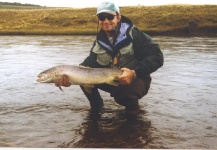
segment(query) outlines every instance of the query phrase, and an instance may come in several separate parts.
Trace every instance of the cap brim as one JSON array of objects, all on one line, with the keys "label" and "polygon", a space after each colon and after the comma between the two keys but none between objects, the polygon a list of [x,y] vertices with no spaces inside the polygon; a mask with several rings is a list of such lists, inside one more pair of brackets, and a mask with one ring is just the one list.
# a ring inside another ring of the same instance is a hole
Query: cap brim
[{"label": "cap brim", "polygon": [[98,12],[97,12],[96,16],[97,15],[101,13],[108,13],[114,15],[116,15],[116,11],[106,10],[102,10]]}]

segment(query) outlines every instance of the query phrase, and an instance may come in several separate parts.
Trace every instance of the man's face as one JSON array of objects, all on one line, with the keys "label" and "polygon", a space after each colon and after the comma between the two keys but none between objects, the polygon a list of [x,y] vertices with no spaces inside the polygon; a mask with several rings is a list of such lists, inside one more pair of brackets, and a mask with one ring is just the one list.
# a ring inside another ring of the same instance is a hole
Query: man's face
[{"label": "man's face", "polygon": [[121,15],[114,15],[106,13],[101,13],[98,15],[98,19],[100,28],[106,32],[109,32],[113,30],[117,25],[121,18]]}]

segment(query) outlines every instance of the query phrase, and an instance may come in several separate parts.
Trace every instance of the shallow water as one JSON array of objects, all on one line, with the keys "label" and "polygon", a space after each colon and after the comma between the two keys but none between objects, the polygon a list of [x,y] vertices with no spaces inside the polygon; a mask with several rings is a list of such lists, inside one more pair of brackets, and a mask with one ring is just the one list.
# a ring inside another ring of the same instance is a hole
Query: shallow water
[{"label": "shallow water", "polygon": [[88,54],[93,41],[95,36],[0,36],[0,53],[1,57],[0,62],[0,76],[1,80],[0,87],[0,147],[85,147],[116,148],[217,148],[217,112],[216,108],[217,104],[216,99],[217,95],[216,91],[217,83],[217,53],[216,49],[217,45],[217,37],[153,37],[160,45],[165,57],[165,65],[156,72],[152,74],[153,80],[149,93],[139,101],[144,112],[136,118],[130,118],[125,115],[124,111],[124,107],[118,105],[114,101],[107,93],[101,92],[102,97],[104,98],[105,108],[97,120],[93,119],[89,111],[89,104],[85,97],[78,86],[72,86],[67,88],[63,88],[64,92],[61,91],[53,85],[37,83],[36,80],[38,73],[52,66],[62,64],[79,64]]}]

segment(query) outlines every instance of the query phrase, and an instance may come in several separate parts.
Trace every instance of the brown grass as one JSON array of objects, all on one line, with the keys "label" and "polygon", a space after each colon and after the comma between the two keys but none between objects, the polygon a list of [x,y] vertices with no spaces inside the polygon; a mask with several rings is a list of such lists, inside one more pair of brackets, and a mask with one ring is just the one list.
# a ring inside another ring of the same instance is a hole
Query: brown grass
[{"label": "brown grass", "polygon": [[[18,35],[23,34],[27,35],[30,34],[39,35],[37,34],[46,35],[69,35],[80,34],[78,35],[96,34],[97,27],[97,23],[95,13],[96,9],[94,8],[77,9],[67,8],[46,8],[42,9],[0,9],[0,35]],[[212,35],[217,35],[217,5],[169,5],[165,6],[157,6],[147,7],[143,6],[133,7],[121,7],[121,13],[125,16],[129,17],[134,23],[138,27],[142,30],[148,33],[152,34],[165,35],[169,34],[170,35],[188,35],[192,34],[195,35],[199,34]]]}]

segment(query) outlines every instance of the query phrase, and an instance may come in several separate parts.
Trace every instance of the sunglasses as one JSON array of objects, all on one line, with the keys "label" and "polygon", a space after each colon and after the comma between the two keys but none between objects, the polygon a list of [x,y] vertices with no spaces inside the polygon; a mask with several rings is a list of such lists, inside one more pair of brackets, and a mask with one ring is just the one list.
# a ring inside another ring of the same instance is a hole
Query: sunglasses
[{"label": "sunglasses", "polygon": [[105,21],[106,18],[111,21],[112,20],[113,20],[116,15],[108,14],[107,15],[103,14],[99,14],[98,17],[99,20],[101,21]]}]

